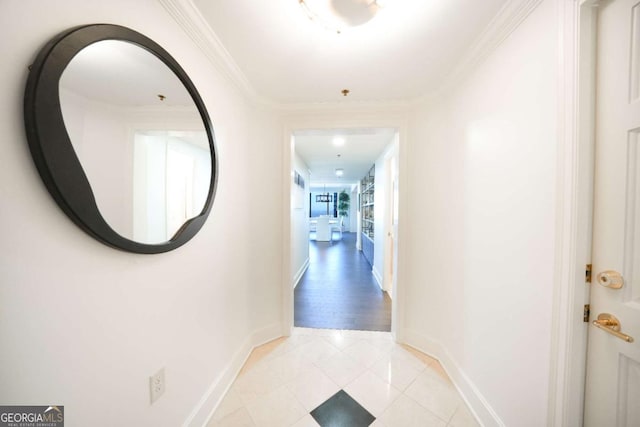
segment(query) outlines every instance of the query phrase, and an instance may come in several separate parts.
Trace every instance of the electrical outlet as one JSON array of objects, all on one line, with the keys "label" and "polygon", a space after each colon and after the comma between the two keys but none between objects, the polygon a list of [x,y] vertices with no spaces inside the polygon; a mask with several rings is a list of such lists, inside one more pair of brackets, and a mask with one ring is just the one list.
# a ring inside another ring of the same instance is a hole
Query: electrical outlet
[{"label": "electrical outlet", "polygon": [[150,388],[150,403],[154,403],[165,391],[165,382],[164,367],[155,374],[149,378]]}]

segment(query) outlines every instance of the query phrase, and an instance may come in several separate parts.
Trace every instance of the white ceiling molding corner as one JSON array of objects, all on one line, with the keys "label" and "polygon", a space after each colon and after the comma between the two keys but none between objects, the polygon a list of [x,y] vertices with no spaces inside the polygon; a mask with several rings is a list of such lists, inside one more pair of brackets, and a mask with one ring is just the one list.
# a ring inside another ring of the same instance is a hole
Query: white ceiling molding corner
[{"label": "white ceiling molding corner", "polygon": [[200,12],[191,0],[157,0],[196,44],[213,64],[240,92],[247,100],[257,104],[273,104],[259,96],[251,84]]},{"label": "white ceiling molding corner", "polygon": [[519,27],[529,15],[543,0],[509,0],[500,10],[474,42],[437,91],[424,95],[414,100],[414,105],[419,106],[427,105],[438,99],[463,80],[507,39],[509,35]]}]

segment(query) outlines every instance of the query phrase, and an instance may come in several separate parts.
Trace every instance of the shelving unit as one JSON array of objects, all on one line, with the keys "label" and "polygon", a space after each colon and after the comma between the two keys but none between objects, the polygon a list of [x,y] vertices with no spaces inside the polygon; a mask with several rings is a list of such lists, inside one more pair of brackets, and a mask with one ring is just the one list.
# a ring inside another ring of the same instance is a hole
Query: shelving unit
[{"label": "shelving unit", "polygon": [[361,181],[361,197],[360,201],[361,205],[362,233],[362,250],[365,257],[371,265],[373,265],[374,243],[374,209],[375,177],[375,164],[371,168]]}]

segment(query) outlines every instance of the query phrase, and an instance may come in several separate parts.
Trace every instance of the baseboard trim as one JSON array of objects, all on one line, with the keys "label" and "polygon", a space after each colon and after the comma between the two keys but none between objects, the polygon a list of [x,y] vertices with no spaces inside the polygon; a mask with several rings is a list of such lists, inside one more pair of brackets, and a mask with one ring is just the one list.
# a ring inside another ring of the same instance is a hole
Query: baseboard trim
[{"label": "baseboard trim", "polygon": [[377,283],[381,290],[385,290],[383,288],[383,281],[382,276],[375,266],[372,269],[372,273]]},{"label": "baseboard trim", "polygon": [[221,374],[216,378],[200,400],[193,411],[183,424],[183,427],[204,427],[220,404],[254,348],[267,342],[282,336],[283,329],[282,324],[278,322],[253,332],[243,343],[234,354],[231,360]]},{"label": "baseboard trim", "polygon": [[293,288],[295,289],[299,283],[299,282],[304,274],[308,268],[310,263],[310,260],[308,256],[307,258],[301,267],[298,271],[294,276],[293,281]]},{"label": "baseboard trim", "polygon": [[406,329],[402,331],[403,342],[408,345],[435,358],[440,362],[452,381],[454,385],[477,420],[485,427],[491,426],[504,427],[504,423],[468,376],[464,372],[447,350],[441,343],[425,336],[413,330]]}]

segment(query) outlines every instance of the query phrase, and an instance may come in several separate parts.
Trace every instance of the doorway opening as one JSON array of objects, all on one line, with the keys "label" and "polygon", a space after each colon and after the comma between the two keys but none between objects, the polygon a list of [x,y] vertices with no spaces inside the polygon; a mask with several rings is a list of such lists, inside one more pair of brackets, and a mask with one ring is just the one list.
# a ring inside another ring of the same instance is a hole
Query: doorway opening
[{"label": "doorway opening", "polygon": [[399,143],[398,128],[374,128],[306,129],[291,131],[291,165],[292,172],[290,222],[290,258],[292,277],[293,326],[319,328],[391,331],[397,268],[397,254]]}]

